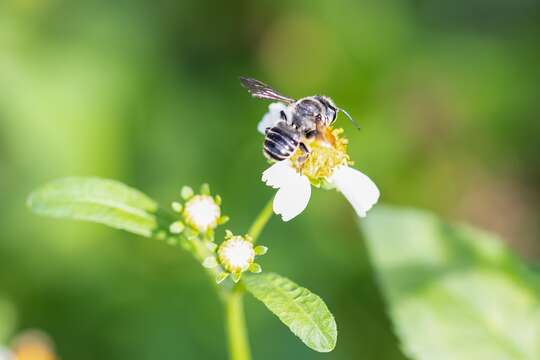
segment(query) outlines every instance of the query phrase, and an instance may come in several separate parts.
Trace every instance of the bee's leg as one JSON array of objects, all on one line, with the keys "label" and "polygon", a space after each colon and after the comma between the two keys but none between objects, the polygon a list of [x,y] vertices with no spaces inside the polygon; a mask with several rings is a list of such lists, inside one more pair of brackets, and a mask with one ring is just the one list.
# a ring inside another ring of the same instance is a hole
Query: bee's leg
[{"label": "bee's leg", "polygon": [[300,156],[297,160],[299,166],[302,166],[309,156],[311,152],[311,151],[307,145],[305,143],[301,142],[300,141],[299,148],[303,151],[304,155]]}]

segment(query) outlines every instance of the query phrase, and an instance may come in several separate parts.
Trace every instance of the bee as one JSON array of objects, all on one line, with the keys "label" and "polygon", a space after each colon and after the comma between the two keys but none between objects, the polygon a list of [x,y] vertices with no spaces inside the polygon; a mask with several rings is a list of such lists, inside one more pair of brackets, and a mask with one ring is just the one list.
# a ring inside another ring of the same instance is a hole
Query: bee
[{"label": "bee", "polygon": [[310,150],[306,142],[316,137],[322,137],[326,129],[335,122],[338,111],[343,112],[357,128],[356,123],[346,111],[337,107],[331,98],[318,95],[305,97],[297,100],[284,96],[263,82],[252,78],[240,77],[241,84],[255,98],[278,101],[288,106],[288,112],[281,111],[279,121],[273,126],[266,129],[263,150],[264,155],[270,160],[281,161],[289,158],[299,149],[305,154],[298,158],[300,162],[305,161],[310,154]]}]

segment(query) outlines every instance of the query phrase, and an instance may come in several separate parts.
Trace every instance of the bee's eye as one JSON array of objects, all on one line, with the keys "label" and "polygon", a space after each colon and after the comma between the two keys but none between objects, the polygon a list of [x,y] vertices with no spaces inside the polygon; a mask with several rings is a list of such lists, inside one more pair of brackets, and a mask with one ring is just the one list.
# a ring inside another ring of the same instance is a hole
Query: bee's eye
[{"label": "bee's eye", "polygon": [[336,120],[337,114],[337,109],[330,105],[329,104],[327,112],[328,114],[328,118],[329,118],[331,123],[332,123]]}]

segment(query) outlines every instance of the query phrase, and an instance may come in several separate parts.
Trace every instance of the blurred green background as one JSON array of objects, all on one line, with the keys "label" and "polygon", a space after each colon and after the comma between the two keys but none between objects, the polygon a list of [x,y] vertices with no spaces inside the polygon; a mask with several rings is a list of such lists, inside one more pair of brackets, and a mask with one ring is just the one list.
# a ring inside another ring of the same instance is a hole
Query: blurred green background
[{"label": "blurred green background", "polygon": [[[22,329],[39,328],[51,336],[62,359],[227,359],[220,305],[199,266],[182,250],[101,226],[38,218],[25,209],[25,198],[32,189],[53,178],[73,175],[110,177],[136,187],[165,204],[177,198],[181,185],[208,182],[224,199],[224,212],[232,217],[229,227],[236,232],[246,231],[254,215],[274,193],[259,181],[266,164],[261,154],[261,136],[254,130],[268,103],[251,99],[238,83],[239,74],[259,78],[294,98],[321,92],[330,96],[360,121],[363,131],[357,132],[343,119],[338,123],[346,129],[354,162],[379,185],[384,202],[432,209],[450,220],[463,221],[501,234],[518,253],[534,263],[540,259],[540,101],[540,47],[540,2],[531,0],[413,1],[175,1],[123,1],[1,0],[0,5],[0,259],[0,343],[6,343]],[[339,333],[336,351],[320,355],[308,349],[254,299],[247,299],[247,317],[255,359],[404,359],[388,320],[349,204],[333,192],[316,191],[306,212],[287,225],[273,219],[260,240],[272,250],[260,264],[294,280],[322,296],[336,317]]]}]

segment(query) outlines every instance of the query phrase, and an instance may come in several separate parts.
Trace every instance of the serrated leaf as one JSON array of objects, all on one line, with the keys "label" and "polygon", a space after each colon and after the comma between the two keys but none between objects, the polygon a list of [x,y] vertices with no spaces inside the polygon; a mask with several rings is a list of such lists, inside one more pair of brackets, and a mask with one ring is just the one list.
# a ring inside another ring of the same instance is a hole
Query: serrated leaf
[{"label": "serrated leaf", "polygon": [[96,222],[144,236],[150,237],[157,226],[157,221],[154,213],[157,209],[156,203],[149,197],[137,190],[116,181],[97,178],[70,177],[53,181],[34,191],[29,197],[27,202],[32,211],[39,214],[53,217]]},{"label": "serrated leaf", "polygon": [[453,360],[458,359],[490,360],[495,359],[540,359],[540,297],[538,275],[527,269],[496,237],[465,226],[449,226],[431,214],[415,210],[384,207],[378,206],[361,223],[366,235],[370,255],[389,309],[389,313],[406,354],[413,359]]},{"label": "serrated leaf", "polygon": [[272,273],[258,275],[246,276],[244,282],[248,291],[264,304],[272,312],[297,336],[311,349],[321,352],[329,352],[335,348],[337,337],[337,327],[334,318],[321,298],[305,288],[299,286],[290,280]]}]

